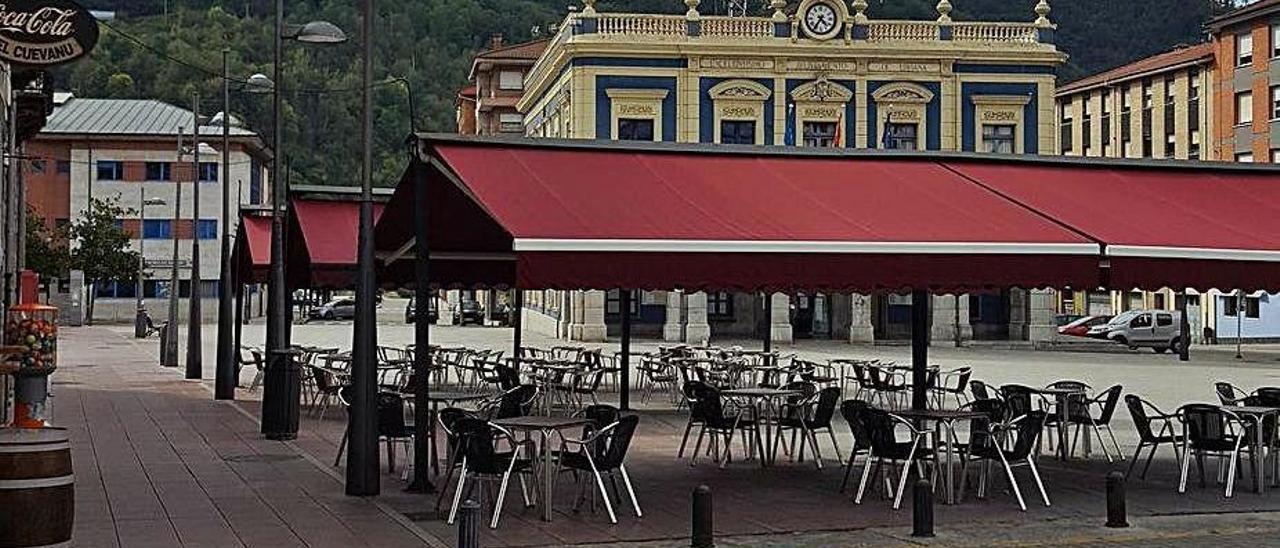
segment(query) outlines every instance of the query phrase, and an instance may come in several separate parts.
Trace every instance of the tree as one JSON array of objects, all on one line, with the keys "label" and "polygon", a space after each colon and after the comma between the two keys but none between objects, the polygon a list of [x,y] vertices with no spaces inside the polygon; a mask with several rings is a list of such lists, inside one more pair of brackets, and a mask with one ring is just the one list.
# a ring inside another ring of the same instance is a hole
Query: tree
[{"label": "tree", "polygon": [[91,198],[85,213],[72,223],[69,233],[73,246],[70,258],[71,268],[83,271],[89,295],[86,306],[88,322],[92,322],[97,284],[115,281],[134,280],[138,274],[138,253],[130,248],[131,237],[118,223],[119,219],[136,212],[120,207],[118,196],[104,200]]},{"label": "tree", "polygon": [[67,275],[71,259],[67,244],[67,230],[63,227],[50,228],[46,220],[32,207],[28,205],[26,219],[26,244],[24,262],[27,268],[35,272],[43,279],[61,278]]}]

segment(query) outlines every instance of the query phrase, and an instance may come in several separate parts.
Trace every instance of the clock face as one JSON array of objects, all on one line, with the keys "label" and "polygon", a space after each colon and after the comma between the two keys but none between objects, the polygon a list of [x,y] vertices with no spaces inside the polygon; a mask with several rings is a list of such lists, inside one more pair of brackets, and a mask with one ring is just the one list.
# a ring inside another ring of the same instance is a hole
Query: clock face
[{"label": "clock face", "polygon": [[830,4],[819,2],[810,6],[804,16],[806,28],[810,34],[819,37],[824,37],[828,36],[836,29],[837,21],[837,15],[835,10]]}]

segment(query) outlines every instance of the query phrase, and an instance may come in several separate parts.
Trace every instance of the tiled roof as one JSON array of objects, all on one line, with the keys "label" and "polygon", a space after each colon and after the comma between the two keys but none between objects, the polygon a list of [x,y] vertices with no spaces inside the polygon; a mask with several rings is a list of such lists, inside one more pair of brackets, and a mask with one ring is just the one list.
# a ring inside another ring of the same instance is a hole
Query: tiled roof
[{"label": "tiled roof", "polygon": [[[70,98],[56,108],[43,129],[41,134],[82,134],[140,136],[177,136],[180,129],[189,134],[193,116],[190,110],[152,99],[108,99]],[[200,128],[201,135],[222,135],[222,127],[205,125]],[[238,127],[231,127],[230,134],[234,136],[255,136],[254,132]]]},{"label": "tiled roof", "polygon": [[1183,47],[1149,57],[1074,81],[1058,88],[1057,95],[1062,95],[1105,84],[1122,81],[1159,72],[1177,67],[1209,60],[1213,58],[1212,46],[1208,42],[1195,45]]},{"label": "tiled roof", "polygon": [[525,60],[533,61],[539,58],[549,43],[551,39],[541,39],[487,50],[476,55],[476,60],[487,59],[502,59]]}]

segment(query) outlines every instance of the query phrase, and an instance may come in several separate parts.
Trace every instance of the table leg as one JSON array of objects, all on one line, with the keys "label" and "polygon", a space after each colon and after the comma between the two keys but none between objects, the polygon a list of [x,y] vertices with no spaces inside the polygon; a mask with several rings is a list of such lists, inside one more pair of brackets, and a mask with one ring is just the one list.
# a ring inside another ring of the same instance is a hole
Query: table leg
[{"label": "table leg", "polygon": [[953,457],[954,445],[954,434],[953,425],[944,421],[937,421],[935,437],[936,443],[942,443],[944,426],[952,434],[948,439],[946,446],[945,491],[947,505],[955,504],[954,473]]},{"label": "table leg", "polygon": [[1058,398],[1058,415],[1059,459],[1064,461],[1069,459],[1067,443],[1068,439],[1066,424],[1067,424],[1067,414],[1068,398],[1061,394]]},{"label": "table leg", "polygon": [[438,448],[436,438],[436,425],[438,417],[438,404],[435,402],[429,402],[429,423],[427,429],[427,434],[429,438],[427,447],[429,460],[435,475],[439,477],[440,473],[438,458]]},{"label": "table leg", "polygon": [[1263,454],[1263,429],[1264,415],[1257,415],[1255,419],[1255,425],[1254,446],[1252,452],[1251,459],[1253,462],[1253,478],[1255,485],[1255,491],[1259,494],[1264,493],[1265,489],[1264,473],[1265,463],[1265,459],[1260,461],[1260,458]]},{"label": "table leg", "polygon": [[763,421],[765,440],[760,445],[768,446],[760,448],[762,466],[772,465],[773,452],[766,449],[772,447],[776,440],[774,440],[772,425],[769,421],[771,400],[766,398],[761,400],[760,406],[763,406],[763,413],[757,413],[758,417],[757,427]]},{"label": "table leg", "polygon": [[552,518],[551,506],[553,498],[552,489],[553,480],[552,475],[552,459],[550,446],[549,442],[550,438],[550,432],[544,429],[541,433],[541,438],[543,458],[543,500],[542,517],[543,521],[551,522]]}]

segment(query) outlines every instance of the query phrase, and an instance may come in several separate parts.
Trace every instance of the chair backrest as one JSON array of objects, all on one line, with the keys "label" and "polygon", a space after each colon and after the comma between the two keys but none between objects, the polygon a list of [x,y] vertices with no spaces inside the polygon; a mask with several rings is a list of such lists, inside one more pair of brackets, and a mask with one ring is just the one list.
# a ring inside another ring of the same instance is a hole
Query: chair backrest
[{"label": "chair backrest", "polygon": [[834,415],[841,393],[839,388],[834,386],[822,389],[817,396],[817,402],[811,420],[812,424],[815,428],[830,427],[830,423]]},{"label": "chair backrest", "polygon": [[787,399],[802,400],[810,398],[817,393],[817,386],[812,382],[800,380],[802,381],[791,381],[782,386],[781,389],[801,392],[800,396],[792,396]]},{"label": "chair backrest", "polygon": [[1075,390],[1085,391],[1090,388],[1088,384],[1081,381],[1067,380],[1058,380],[1046,386],[1049,388]]},{"label": "chair backrest", "polygon": [[595,428],[602,428],[617,421],[621,414],[620,410],[612,405],[602,404],[593,404],[585,408],[580,412],[580,416],[591,421]]},{"label": "chair backrest", "polygon": [[1263,387],[1257,389],[1255,392],[1263,406],[1270,407],[1280,407],[1280,388],[1276,387]]},{"label": "chair backrest", "polygon": [[602,470],[611,470],[620,467],[624,462],[628,449],[638,425],[639,416],[634,414],[620,417],[604,439],[602,444],[598,444],[596,449],[601,453],[593,454],[597,467]]},{"label": "chair backrest", "polygon": [[1109,388],[1100,396],[1101,404],[1101,410],[1098,417],[1094,419],[1095,424],[1102,425],[1109,424],[1117,407],[1122,391],[1122,385],[1114,385]]},{"label": "chair backrest", "polygon": [[405,408],[403,399],[400,395],[388,392],[382,392],[378,394],[377,407],[377,428],[380,436],[402,436],[406,429],[404,414]]},{"label": "chair backrest", "polygon": [[723,416],[723,405],[719,390],[701,381],[688,381],[684,386],[689,402],[691,416],[696,419],[706,420],[718,418]]},{"label": "chair backrest", "polygon": [[1215,389],[1222,405],[1230,406],[1239,405],[1240,401],[1247,395],[1230,383],[1221,381],[1215,383]]},{"label": "chair backrest", "polygon": [[313,381],[318,389],[322,392],[327,391],[333,386],[331,375],[327,370],[317,366],[312,366]]},{"label": "chair backrest", "polygon": [[990,445],[991,425],[1002,423],[1007,417],[1007,408],[1003,401],[996,399],[991,398],[971,401],[960,409],[982,413],[983,417],[970,419],[969,438],[970,447],[978,448]]},{"label": "chair backrest", "polygon": [[969,385],[972,372],[970,367],[961,367],[951,372],[951,375],[954,379],[954,385],[945,387],[948,392],[957,393],[962,393]]},{"label": "chair backrest", "polygon": [[1015,417],[1010,423],[1016,438],[1006,456],[1009,461],[1026,460],[1035,449],[1035,442],[1040,436],[1043,425],[1043,416],[1039,413],[1032,413]]},{"label": "chair backrest", "polygon": [[527,384],[518,386],[502,393],[499,397],[497,407],[491,417],[493,419],[510,418],[528,415],[532,407],[533,402],[537,394],[537,386]]},{"label": "chair backrest", "polygon": [[1186,427],[1187,439],[1193,446],[1207,442],[1217,442],[1230,440],[1231,436],[1226,413],[1219,407],[1208,404],[1188,404],[1181,407],[1178,412],[1179,417]]},{"label": "chair backrest", "polygon": [[1135,426],[1142,442],[1151,443],[1157,438],[1151,427],[1151,419],[1147,412],[1147,406],[1151,405],[1135,394],[1129,394],[1124,396],[1125,402]]},{"label": "chair backrest", "polygon": [[854,439],[854,450],[866,449],[870,447],[870,439],[864,418],[864,412],[871,407],[866,401],[860,400],[846,400],[841,404],[840,409],[841,414],[849,425]]},{"label": "chair backrest", "polygon": [[980,380],[971,380],[969,383],[969,387],[975,400],[979,400],[990,399],[991,397],[987,384]]},{"label": "chair backrest", "polygon": [[1013,416],[1027,415],[1034,411],[1033,398],[1034,389],[1028,386],[1011,384],[1001,386],[1000,390],[1009,412]]},{"label": "chair backrest", "polygon": [[501,363],[494,363],[494,373],[501,390],[510,390],[520,385],[520,380],[518,372],[512,367]]},{"label": "chair backrest", "polygon": [[497,474],[503,472],[495,442],[502,432],[485,420],[471,417],[464,417],[457,420],[454,424],[454,431],[458,440],[458,449],[466,460],[467,469],[482,474]]},{"label": "chair backrest", "polygon": [[861,414],[871,448],[872,454],[891,454],[897,442],[895,431],[896,423],[887,410],[868,408]]}]

